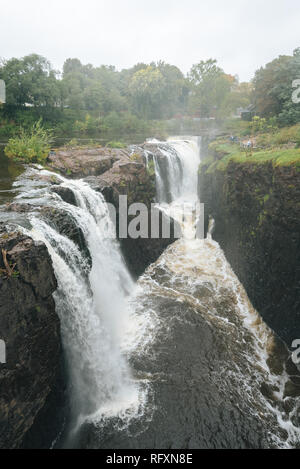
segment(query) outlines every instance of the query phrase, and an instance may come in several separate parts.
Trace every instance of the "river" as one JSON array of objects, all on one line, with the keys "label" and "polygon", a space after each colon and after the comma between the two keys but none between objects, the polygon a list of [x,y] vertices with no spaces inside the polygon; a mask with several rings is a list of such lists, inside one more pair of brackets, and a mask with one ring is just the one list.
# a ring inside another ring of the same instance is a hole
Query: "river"
[{"label": "river", "polygon": [[4,151],[4,146],[0,146],[0,205],[8,202],[12,200],[14,196],[14,191],[12,187],[14,181],[24,170],[23,166],[19,164],[15,163],[10,159],[5,156]]},{"label": "river", "polygon": [[197,173],[200,160],[199,140],[189,137],[154,143],[164,154],[169,171],[163,171],[159,161],[154,157],[156,176],[158,204],[162,210],[173,215],[182,225],[183,237],[170,246],[156,262],[150,266],[136,284],[132,281],[122,257],[118,243],[110,235],[113,228],[104,198],[83,182],[60,178],[62,185],[74,192],[77,207],[62,201],[58,195],[50,191],[46,178],[54,176],[47,171],[30,168],[17,182],[18,202],[64,211],[82,231],[90,258],[73,241],[57,231],[47,219],[32,211],[21,226],[34,238],[45,242],[51,255],[59,287],[55,295],[56,308],[61,320],[63,342],[69,370],[69,391],[71,410],[69,421],[59,438],[53,443],[53,447],[98,448],[187,448],[300,448],[299,393],[292,380],[298,373],[285,346],[266,325],[251,304],[244,289],[229,265],[220,247],[213,239],[213,223],[206,239],[197,239],[195,229],[195,211],[191,209],[188,216],[182,217],[182,207],[188,203],[192,207],[197,207]]}]

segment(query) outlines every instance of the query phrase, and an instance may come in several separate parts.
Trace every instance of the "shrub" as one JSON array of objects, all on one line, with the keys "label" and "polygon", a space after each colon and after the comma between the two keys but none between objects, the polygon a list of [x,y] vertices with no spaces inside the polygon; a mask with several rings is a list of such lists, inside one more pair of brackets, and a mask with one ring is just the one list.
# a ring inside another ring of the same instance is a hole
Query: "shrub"
[{"label": "shrub", "polygon": [[282,128],[276,137],[276,143],[279,144],[285,144],[294,143],[298,145],[299,145],[300,141],[300,125],[296,125],[291,127]]},{"label": "shrub", "polygon": [[115,141],[111,141],[106,144],[106,147],[119,149],[123,149],[127,147],[127,145],[121,142]]},{"label": "shrub", "polygon": [[273,117],[268,120],[264,118],[260,118],[259,116],[254,116],[250,124],[250,128],[252,132],[252,133],[265,132],[275,132],[278,128],[277,121],[275,117]]},{"label": "shrub", "polygon": [[153,160],[149,161],[148,160],[147,171],[147,172],[150,177],[155,175],[155,165]]},{"label": "shrub", "polygon": [[130,155],[130,160],[134,162],[141,162],[142,160],[142,156],[138,153],[134,153]]},{"label": "shrub", "polygon": [[33,125],[29,131],[23,130],[25,129],[21,127],[19,136],[10,139],[4,151],[9,158],[16,158],[24,161],[28,163],[32,162],[37,163],[43,163],[46,159],[50,151],[52,140],[52,131],[44,129],[41,123],[41,119]]},{"label": "shrub", "polygon": [[256,138],[256,143],[257,147],[263,148],[272,146],[274,142],[274,138],[272,134],[266,133],[264,134],[259,134]]}]

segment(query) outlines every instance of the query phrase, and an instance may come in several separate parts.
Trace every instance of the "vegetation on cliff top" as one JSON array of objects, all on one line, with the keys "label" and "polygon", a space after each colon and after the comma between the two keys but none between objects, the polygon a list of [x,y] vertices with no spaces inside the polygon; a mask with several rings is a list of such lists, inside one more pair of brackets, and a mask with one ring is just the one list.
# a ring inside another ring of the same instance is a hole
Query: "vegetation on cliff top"
[{"label": "vegetation on cliff top", "polygon": [[[222,137],[212,142],[209,146],[208,156],[202,161],[201,166],[207,167],[207,172],[211,172],[215,170],[225,170],[230,162],[250,164],[260,164],[271,163],[275,166],[283,166],[292,165],[300,169],[300,125],[279,129],[269,123],[264,119],[262,119],[264,127],[262,132],[258,117],[254,118],[252,123],[248,123],[248,132],[243,124],[243,132],[240,132],[235,142],[230,141],[230,136]],[[246,142],[250,140],[252,146],[249,149]]]}]

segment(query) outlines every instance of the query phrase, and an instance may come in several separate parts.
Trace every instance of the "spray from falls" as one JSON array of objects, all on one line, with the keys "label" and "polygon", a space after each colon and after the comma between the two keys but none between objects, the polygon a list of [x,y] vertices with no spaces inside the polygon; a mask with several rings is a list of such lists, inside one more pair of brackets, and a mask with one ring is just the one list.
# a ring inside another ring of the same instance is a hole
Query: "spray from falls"
[{"label": "spray from falls", "polygon": [[[214,347],[207,365],[211,367],[215,366],[215,371],[210,372],[211,378],[219,392],[225,391],[225,395],[234,395],[237,390],[234,400],[239,411],[251,414],[266,431],[265,442],[260,441],[261,446],[286,448],[299,446],[300,437],[300,423],[298,418],[299,404],[297,397],[289,394],[288,388],[295,389],[293,378],[287,370],[292,369],[289,351],[275,336],[252,306],[243,287],[230,267],[219,244],[212,239],[215,221],[210,217],[207,239],[196,239],[193,216],[182,216],[183,201],[193,205],[197,199],[197,179],[199,160],[199,149],[196,140],[170,139],[167,145],[163,143],[157,145],[168,161],[168,165],[177,161],[180,167],[165,178],[162,162],[155,164],[157,185],[161,186],[157,197],[161,208],[181,222],[183,237],[168,248],[158,261],[145,274],[141,280],[144,290],[153,298],[167,297],[174,305],[178,302],[192,308],[196,315],[200,315],[210,326],[210,330],[214,337]],[[178,197],[172,197],[168,204],[159,196],[167,191],[170,185],[169,192]],[[224,361],[221,343],[227,348],[227,361]],[[174,178],[174,174],[180,174],[181,178]],[[167,328],[162,320],[160,327]],[[300,389],[295,391],[296,396],[300,395]],[[220,426],[223,418],[220,414]],[[215,356],[219,357],[215,363]]]},{"label": "spray from falls", "polygon": [[[33,229],[29,234],[36,240],[42,241],[46,244],[52,259],[58,283],[58,289],[55,295],[56,308],[61,321],[62,338],[68,364],[73,426],[77,427],[87,420],[98,422],[108,418],[117,417],[124,419],[137,414],[141,409],[145,396],[139,385],[133,378],[127,360],[127,355],[135,346],[138,339],[141,322],[130,308],[128,299],[134,288],[134,284],[128,272],[115,237],[115,229],[103,196],[92,189],[81,180],[71,181],[61,178],[61,186],[72,191],[76,199],[76,206],[64,202],[55,194],[38,189],[32,189],[23,195],[23,199],[33,202],[36,196],[39,203],[62,211],[70,216],[82,233],[90,259],[79,248],[75,243],[66,236],[61,234],[43,218],[34,214],[29,218]],[[43,177],[53,175],[45,170],[38,174]]]},{"label": "spray from falls", "polygon": [[[201,139],[198,137],[190,138],[184,141],[182,138],[172,137],[167,143],[154,140],[147,142],[157,147],[157,151],[152,154],[154,164],[156,180],[157,200],[160,204],[170,204],[175,201],[182,200],[191,200],[195,201],[197,194],[198,169],[200,161],[200,151],[199,144]],[[147,153],[145,158],[149,159]]]},{"label": "spray from falls", "polygon": [[69,217],[82,234],[84,250],[70,239],[41,211],[31,212],[29,235],[46,243],[53,262],[59,286],[55,296],[56,308],[61,320],[63,344],[68,363],[72,414],[72,431],[85,422],[92,423],[88,440],[94,440],[96,449],[106,444],[111,448],[119,447],[120,441],[127,447],[154,447],[226,447],[266,447],[287,448],[299,445],[300,438],[297,395],[288,394],[292,383],[288,368],[289,353],[264,323],[251,304],[244,289],[230,267],[219,245],[212,239],[214,221],[211,220],[207,239],[196,239],[195,227],[198,169],[200,161],[199,138],[173,138],[168,142],[154,142],[159,152],[152,155],[156,175],[157,199],[160,208],[175,218],[182,226],[183,237],[169,247],[134,286],[123,260],[106,204],[102,196],[82,181],[72,181],[59,177],[61,185],[75,196],[76,205],[67,203],[41,183],[41,178],[57,176],[46,171],[30,170],[25,184],[17,182],[22,192],[17,201],[58,211]]}]

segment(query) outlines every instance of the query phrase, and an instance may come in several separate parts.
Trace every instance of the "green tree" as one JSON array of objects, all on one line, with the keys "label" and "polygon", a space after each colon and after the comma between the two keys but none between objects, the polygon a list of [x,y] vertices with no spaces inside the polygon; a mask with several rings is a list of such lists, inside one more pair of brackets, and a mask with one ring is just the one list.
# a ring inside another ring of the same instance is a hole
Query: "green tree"
[{"label": "green tree", "polygon": [[293,56],[280,56],[257,71],[253,81],[254,87],[253,96],[256,107],[256,111],[259,116],[268,118],[276,115],[280,124],[285,125],[291,125],[300,121],[300,108],[298,104],[292,102],[292,97],[293,89],[292,85],[294,80],[300,79],[300,49],[295,49]]},{"label": "green tree", "polygon": [[15,58],[2,62],[0,69],[0,78],[4,80],[6,84],[6,100],[8,105],[24,106],[26,103],[35,106],[52,106],[57,105],[60,101],[60,89],[58,81],[56,77],[57,73],[51,67],[50,63],[43,57],[36,54],[32,54],[19,59]]},{"label": "green tree", "polygon": [[189,111],[202,117],[208,117],[217,116],[221,108],[225,98],[231,91],[236,82],[236,78],[230,75],[226,75],[222,69],[217,66],[217,61],[212,59],[205,61],[200,61],[198,64],[194,65],[188,75],[188,77],[191,89],[189,100]]},{"label": "green tree", "polygon": [[138,71],[133,75],[129,85],[129,91],[132,98],[133,106],[137,113],[146,119],[159,117],[159,111],[160,105],[163,98],[163,91],[166,84],[165,78],[159,69],[150,65],[146,68]]}]

